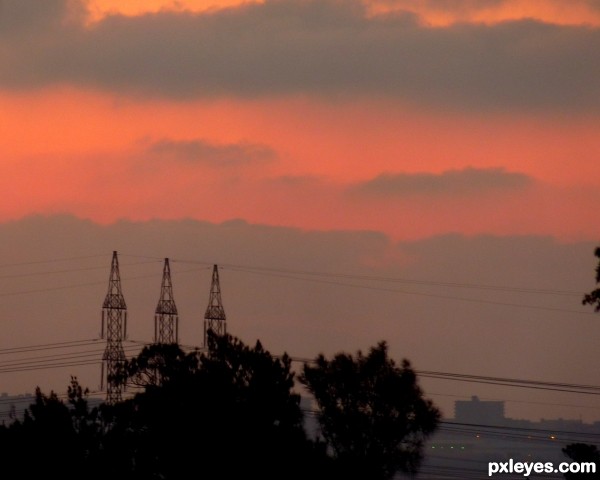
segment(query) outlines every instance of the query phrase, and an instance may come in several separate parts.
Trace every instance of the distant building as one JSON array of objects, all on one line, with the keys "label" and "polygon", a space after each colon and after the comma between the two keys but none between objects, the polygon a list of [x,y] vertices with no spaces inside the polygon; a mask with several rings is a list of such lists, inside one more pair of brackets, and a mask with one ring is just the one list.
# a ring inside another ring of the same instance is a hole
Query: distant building
[{"label": "distant building", "polygon": [[476,396],[472,396],[470,401],[455,401],[455,409],[454,422],[460,423],[494,425],[501,425],[505,423],[505,408],[504,401],[482,401]]},{"label": "distant building", "polygon": [[[481,400],[474,395],[470,400],[455,401],[454,418],[444,419],[438,430],[426,444],[424,461],[418,475],[413,478],[422,480],[468,478],[487,478],[488,462],[505,462],[511,459],[516,462],[553,462],[558,463],[569,460],[561,450],[570,443],[585,443],[598,444],[600,440],[600,422],[586,424],[579,420],[553,419],[543,419],[538,422],[505,417],[505,402]],[[546,475],[549,479],[556,477]]]}]

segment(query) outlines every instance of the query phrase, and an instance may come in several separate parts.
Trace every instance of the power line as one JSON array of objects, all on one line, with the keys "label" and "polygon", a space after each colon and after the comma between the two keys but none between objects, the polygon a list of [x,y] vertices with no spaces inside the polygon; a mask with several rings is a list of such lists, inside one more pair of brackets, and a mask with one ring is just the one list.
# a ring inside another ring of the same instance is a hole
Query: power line
[{"label": "power line", "polygon": [[[87,358],[95,356],[100,357],[104,350],[105,349],[93,349],[95,350],[82,351],[58,354],[34,357],[30,357],[8,361],[0,362],[0,370],[3,368],[22,366],[33,364],[43,364],[49,361],[54,361],[73,360],[83,358]],[[132,346],[124,348],[129,352],[134,351],[138,347]]]},{"label": "power line", "polygon": [[[523,308],[583,315],[593,315],[593,312],[493,300],[489,300],[423,292],[409,291],[379,286],[344,282],[330,279],[345,279],[363,282],[374,282],[397,283],[424,286],[475,289],[487,291],[500,291],[514,293],[539,294],[561,296],[581,296],[579,292],[563,290],[517,287],[506,286],[455,282],[447,282],[368,275],[312,271],[264,267],[233,264],[218,264],[224,268],[238,272],[296,280],[377,291],[384,291],[406,295],[418,296],[476,303]],[[32,289],[13,292],[1,292],[0,296],[7,296],[47,292],[86,286],[95,286],[103,282],[92,282],[36,289]],[[89,270],[102,267],[89,267],[78,269],[9,275],[0,278],[8,278],[18,276],[41,275]],[[138,262],[130,265],[140,265],[162,260],[161,258],[150,256],[125,254],[124,256],[149,260],[144,262]],[[72,257],[68,259],[57,259],[35,262],[11,264],[11,266],[42,263],[46,263],[84,258],[94,258],[101,255],[82,257]],[[179,259],[174,259],[173,262],[198,264],[207,266],[212,263],[199,260]],[[151,277],[155,275],[144,275],[135,277],[123,277],[127,280]],[[178,273],[188,273],[184,271]]]},{"label": "power line", "polygon": [[408,291],[397,289],[349,283],[312,278],[307,278],[294,275],[281,274],[255,271],[256,270],[238,268],[233,270],[230,266],[230,270],[248,273],[303,281],[307,281],[331,285],[395,293],[433,298],[437,298],[483,304],[524,308],[538,310],[567,313],[582,315],[594,315],[594,312],[573,310],[568,309],[535,305],[479,299],[429,293],[422,292]]},{"label": "power line", "polygon": [[380,282],[430,286],[440,286],[456,288],[461,288],[502,291],[518,293],[532,293],[554,295],[581,296],[581,292],[550,289],[546,289],[519,287],[513,287],[497,285],[479,284],[455,282],[446,282],[427,280],[421,280],[371,275],[353,274],[326,272],[311,271],[247,266],[231,264],[218,264],[225,269],[259,273],[259,272],[278,273],[296,275],[300,275],[372,281]]},{"label": "power line", "polygon": [[[260,274],[273,273],[291,275],[301,275],[317,277],[338,278],[367,281],[428,286],[441,286],[446,287],[501,291],[516,293],[530,293],[537,294],[581,297],[581,292],[570,290],[547,289],[471,283],[461,282],[446,282],[430,280],[423,280],[373,275],[340,273],[319,271],[275,268],[235,264],[219,263],[220,268],[249,273],[255,273]],[[174,263],[190,263],[210,266],[216,263],[203,260],[195,260],[189,259],[175,258],[170,260]],[[162,258],[149,256],[121,254],[124,256],[152,259],[158,261]]]},{"label": "power line", "polygon": [[[600,395],[600,386],[594,385],[577,384],[562,382],[554,382],[526,379],[476,375],[450,372],[419,370],[414,370],[419,377],[449,380],[517,387],[552,390],[571,393],[589,394]],[[0,373],[10,371],[20,371],[19,366],[28,366],[49,360],[54,360],[62,362],[66,360],[73,360],[91,356],[102,351],[94,349],[89,350],[48,355],[39,355],[0,362]],[[16,354],[58,349],[64,349],[89,346],[100,344],[98,339],[85,339],[62,342],[58,342],[0,349],[0,355]],[[132,352],[141,346],[148,346],[153,342],[129,339],[125,342],[133,344],[125,347],[128,352]],[[292,362],[296,362],[310,364],[315,363],[315,359],[288,356]],[[180,347],[191,351],[198,351],[202,350],[199,346],[181,344]],[[40,368],[51,368],[55,366],[64,367],[63,363],[41,365]],[[542,404],[564,406],[574,406],[570,405],[549,404],[541,402],[535,402]],[[282,358],[282,355],[273,355],[274,358]],[[70,362],[74,365],[78,362]],[[31,368],[23,368],[24,371]]]},{"label": "power line", "polygon": [[[31,277],[35,276],[48,275],[70,273],[95,270],[105,270],[107,266],[103,265],[103,266],[84,267],[69,269],[57,270],[53,270],[37,272],[32,272],[17,274],[4,275],[0,275],[0,279],[13,278]],[[138,262],[125,265],[130,266],[145,265],[156,262],[145,261],[147,262]]]},{"label": "power line", "polygon": [[569,384],[559,384],[551,382],[546,382],[527,380],[509,379],[497,377],[489,377],[450,373],[444,372],[438,372],[434,374],[420,371],[414,371],[420,376],[426,378],[433,378],[447,380],[454,380],[463,382],[485,384],[526,388],[544,390],[592,395],[600,395],[600,386]]},{"label": "power line", "polygon": [[8,348],[0,349],[0,355],[5,354],[9,354],[33,351],[45,350],[52,349],[60,348],[75,347],[93,344],[99,342],[101,339],[96,338],[94,339],[89,339],[68,341],[42,344]]},{"label": "power line", "polygon": [[[600,395],[600,386],[596,385],[587,385],[558,382],[553,382],[512,378],[485,376],[447,372],[441,372],[414,370],[417,375],[421,377],[477,383],[530,388],[560,391],[572,393],[576,393]],[[290,356],[289,358],[294,362],[314,364],[316,359],[310,359]]]},{"label": "power line", "polygon": [[33,265],[38,264],[55,263],[59,262],[77,260],[93,258],[106,257],[106,254],[94,254],[96,255],[91,255],[71,257],[67,257],[51,259],[34,261],[24,262],[19,262],[7,264],[0,264],[0,268],[6,268],[18,266]]}]

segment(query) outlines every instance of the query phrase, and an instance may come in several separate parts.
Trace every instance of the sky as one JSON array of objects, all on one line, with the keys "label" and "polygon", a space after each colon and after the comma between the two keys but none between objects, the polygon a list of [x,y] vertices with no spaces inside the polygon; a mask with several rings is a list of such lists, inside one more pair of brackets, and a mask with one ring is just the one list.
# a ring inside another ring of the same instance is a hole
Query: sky
[{"label": "sky", "polygon": [[[0,189],[1,258],[5,330],[0,349],[98,337],[100,310],[113,249],[122,253],[131,279],[131,329],[140,341],[150,340],[162,259],[169,256],[182,285],[182,341],[194,345],[199,335],[211,264],[221,263],[231,330],[250,342],[260,337],[271,350],[303,357],[364,349],[383,338],[397,357],[409,357],[416,369],[599,385],[596,316],[580,300],[594,285],[594,248],[598,242],[600,127],[600,0],[559,0],[269,0],[258,2],[220,1],[0,0]],[[559,399],[538,392],[423,379],[450,417],[453,400],[477,394],[484,398],[512,399],[507,413],[532,419],[541,414],[600,420],[600,402],[592,395],[563,394]],[[60,369],[2,374],[0,390],[15,393],[32,390],[35,384],[61,389],[68,371]]]}]

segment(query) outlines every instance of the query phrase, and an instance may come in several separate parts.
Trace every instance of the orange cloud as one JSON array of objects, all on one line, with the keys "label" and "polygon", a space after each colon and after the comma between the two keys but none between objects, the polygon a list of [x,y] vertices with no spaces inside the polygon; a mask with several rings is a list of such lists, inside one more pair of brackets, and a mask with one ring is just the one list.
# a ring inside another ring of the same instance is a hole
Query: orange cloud
[{"label": "orange cloud", "polygon": [[88,4],[91,20],[96,21],[101,19],[110,14],[117,14],[129,16],[135,16],[150,13],[156,13],[162,11],[178,11],[203,12],[216,9],[232,7],[250,3],[264,3],[260,0],[187,0],[183,1],[179,0],[129,0],[125,2],[118,0],[90,0]]},{"label": "orange cloud", "polygon": [[508,21],[531,19],[558,25],[583,25],[600,26],[600,9],[591,0],[575,0],[567,2],[563,0],[538,0],[534,1],[512,0],[452,0],[448,1],[432,0],[367,0],[367,4],[371,14],[377,14],[404,11],[413,13],[419,16],[424,24],[437,27],[446,26],[460,22],[492,24]]}]

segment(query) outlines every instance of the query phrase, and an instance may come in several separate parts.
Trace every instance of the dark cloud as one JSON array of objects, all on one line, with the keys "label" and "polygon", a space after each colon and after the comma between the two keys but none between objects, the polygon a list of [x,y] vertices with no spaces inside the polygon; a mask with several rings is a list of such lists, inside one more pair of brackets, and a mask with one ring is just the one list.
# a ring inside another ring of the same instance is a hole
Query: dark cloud
[{"label": "dark cloud", "polygon": [[370,180],[351,187],[350,192],[354,193],[383,196],[401,196],[418,194],[427,195],[469,195],[482,193],[490,191],[520,189],[533,184],[533,179],[523,173],[507,172],[502,168],[481,169],[473,168],[466,168],[462,170],[449,170],[440,174],[426,173],[400,173],[396,174],[384,173]]},{"label": "dark cloud", "polygon": [[419,0],[416,2],[413,0],[376,0],[375,4],[385,6],[389,8],[401,9],[403,8],[414,9],[416,5],[421,9],[429,11],[439,11],[453,13],[459,12],[460,13],[475,12],[501,6],[507,0]]},{"label": "dark cloud", "polygon": [[154,143],[148,147],[148,152],[157,157],[177,160],[195,164],[201,164],[218,167],[237,166],[259,162],[270,161],[276,158],[276,152],[266,146],[248,143],[243,143],[219,145],[213,144],[200,139],[192,140],[178,140],[164,139]]},{"label": "dark cloud", "polygon": [[[82,20],[85,10],[82,3],[65,0],[45,0],[41,1],[31,0],[0,0],[0,38],[6,37],[12,34],[21,34],[36,35],[39,31],[47,32],[51,30],[58,29],[70,20]],[[21,40],[28,40],[25,36]]]},{"label": "dark cloud", "polygon": [[[357,0],[272,0],[260,5],[250,5],[208,13],[164,12],[137,17],[109,16],[89,29],[70,21],[58,29],[52,19],[65,17],[57,0],[30,21],[36,22],[35,35],[29,35],[34,26],[25,23],[23,12],[43,2],[31,0],[12,0],[3,2],[4,8],[20,19],[15,26],[3,26],[0,35],[7,37],[0,48],[0,85],[4,88],[31,88],[64,83],[142,96],[156,96],[182,99],[220,95],[255,97],[269,95],[305,93],[320,95],[388,95],[414,102],[473,109],[552,108],[597,110],[600,106],[600,88],[597,78],[600,62],[596,46],[600,44],[600,29],[551,25],[533,21],[507,22],[491,26],[460,24],[445,28],[425,28],[414,15],[407,14],[367,17]],[[45,15],[47,22],[38,22]]]}]

